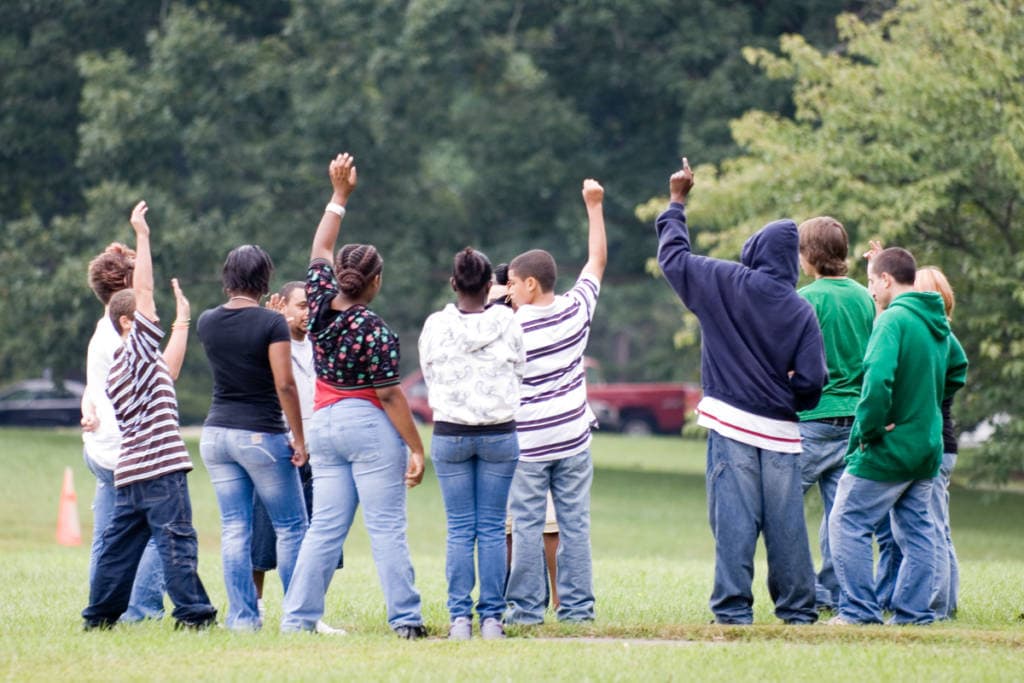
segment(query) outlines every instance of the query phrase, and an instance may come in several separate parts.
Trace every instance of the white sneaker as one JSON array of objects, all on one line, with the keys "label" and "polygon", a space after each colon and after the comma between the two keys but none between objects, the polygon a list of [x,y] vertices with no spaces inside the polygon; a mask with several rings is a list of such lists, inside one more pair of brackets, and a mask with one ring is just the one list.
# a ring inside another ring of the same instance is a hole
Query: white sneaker
[{"label": "white sneaker", "polygon": [[261,620],[265,620],[266,614],[266,608],[263,598],[258,598],[257,603],[258,613]]},{"label": "white sneaker", "polygon": [[471,617],[461,616],[456,618],[451,622],[448,639],[458,641],[467,641],[471,639],[472,635],[472,621]]},{"label": "white sneaker", "polygon": [[486,640],[504,639],[506,636],[502,622],[498,619],[493,617],[488,617],[483,620],[480,630],[482,638]]},{"label": "white sneaker", "polygon": [[318,620],[315,627],[315,632],[319,634],[343,636],[348,632],[341,628],[333,627],[327,624],[322,620]]}]

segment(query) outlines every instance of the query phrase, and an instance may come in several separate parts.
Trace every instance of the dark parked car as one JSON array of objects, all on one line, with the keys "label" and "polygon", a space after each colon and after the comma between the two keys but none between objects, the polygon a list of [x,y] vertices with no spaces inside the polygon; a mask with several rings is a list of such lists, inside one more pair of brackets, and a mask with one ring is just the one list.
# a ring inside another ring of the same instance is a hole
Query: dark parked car
[{"label": "dark parked car", "polygon": [[0,389],[0,425],[41,426],[76,426],[80,424],[81,412],[81,400],[85,387],[81,382],[67,381],[60,384],[48,379],[33,379],[14,383]]}]

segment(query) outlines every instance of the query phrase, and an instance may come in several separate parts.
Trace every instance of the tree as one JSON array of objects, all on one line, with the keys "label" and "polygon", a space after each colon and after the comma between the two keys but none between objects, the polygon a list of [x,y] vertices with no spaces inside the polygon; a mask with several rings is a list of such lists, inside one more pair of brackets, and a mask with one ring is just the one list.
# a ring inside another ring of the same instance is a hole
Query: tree
[{"label": "tree", "polygon": [[[844,222],[859,253],[872,238],[911,249],[921,264],[935,263],[947,273],[959,299],[954,324],[972,362],[968,386],[958,399],[957,412],[967,425],[1002,411],[1013,418],[983,450],[982,473],[989,478],[1004,479],[1010,471],[1024,469],[1024,399],[1016,388],[1024,374],[1024,229],[1020,209],[1024,195],[1024,62],[1024,5],[1017,0],[904,0],[873,23],[845,14],[836,21],[842,45],[838,50],[822,53],[796,34],[781,39],[781,56],[751,48],[745,55],[772,76],[793,81],[793,117],[753,110],[732,124],[733,135],[744,155],[699,170],[690,214],[702,244],[718,254],[734,256],[744,238],[763,223],[785,214],[800,219],[828,213]],[[664,201],[654,200],[640,212],[647,216]]]}]

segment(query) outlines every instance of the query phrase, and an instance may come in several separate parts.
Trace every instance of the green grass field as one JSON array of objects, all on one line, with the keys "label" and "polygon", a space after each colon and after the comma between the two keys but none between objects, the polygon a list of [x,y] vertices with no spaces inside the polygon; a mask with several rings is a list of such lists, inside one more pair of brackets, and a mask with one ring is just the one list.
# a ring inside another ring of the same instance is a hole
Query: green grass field
[{"label": "green grass field", "polygon": [[[360,517],[345,547],[346,568],[337,574],[328,596],[326,621],[350,630],[345,638],[277,633],[282,589],[274,573],[267,578],[268,627],[258,634],[236,635],[219,628],[199,633],[174,631],[170,619],[87,634],[81,631],[79,612],[85,605],[93,480],[82,462],[79,436],[72,432],[0,430],[0,448],[6,463],[0,483],[0,672],[2,680],[545,680],[857,680],[1020,680],[1024,674],[1024,561],[1024,494],[953,490],[952,514],[962,580],[959,616],[955,621],[926,627],[783,627],[773,616],[764,581],[763,549],[758,552],[755,626],[726,628],[710,625],[707,604],[713,569],[713,545],[706,519],[702,442],[669,438],[628,439],[602,433],[594,441],[593,540],[598,619],[593,625],[568,627],[552,622],[500,642],[445,642],[444,517],[437,482],[431,471],[409,497],[409,537],[431,640],[407,643],[394,637],[385,625],[383,601]],[[219,551],[219,517],[209,479],[190,439],[196,469],[189,477],[200,548],[200,573],[216,606],[226,609]],[[80,548],[59,547],[53,539],[64,467],[74,470],[84,541]],[[812,496],[806,508],[814,546],[820,505]]]}]

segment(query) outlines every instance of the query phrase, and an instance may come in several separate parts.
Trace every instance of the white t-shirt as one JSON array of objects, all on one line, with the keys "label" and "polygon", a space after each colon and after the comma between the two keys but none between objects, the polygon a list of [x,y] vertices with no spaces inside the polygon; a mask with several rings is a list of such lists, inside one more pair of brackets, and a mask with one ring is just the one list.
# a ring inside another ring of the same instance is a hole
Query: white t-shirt
[{"label": "white t-shirt", "polygon": [[293,374],[299,396],[300,408],[306,437],[308,440],[308,426],[313,414],[316,377],[312,342],[305,336],[300,342],[291,338],[291,355]]},{"label": "white t-shirt", "polygon": [[83,440],[86,453],[96,464],[105,469],[113,471],[117,463],[121,447],[121,435],[112,403],[106,393],[107,376],[114,361],[114,354],[122,345],[122,339],[115,329],[107,314],[96,322],[95,329],[88,346],[87,357],[87,369],[85,394],[94,405],[99,422],[98,428],[91,432],[83,432]]},{"label": "white t-shirt", "polygon": [[520,307],[515,315],[523,330],[526,353],[526,370],[523,380],[520,407],[516,415],[521,460],[546,461],[566,458],[584,452],[590,446],[592,414],[588,405],[583,357],[600,288],[600,280],[588,273],[581,273],[574,287],[564,295],[556,296],[554,302],[546,306],[525,305]]}]

